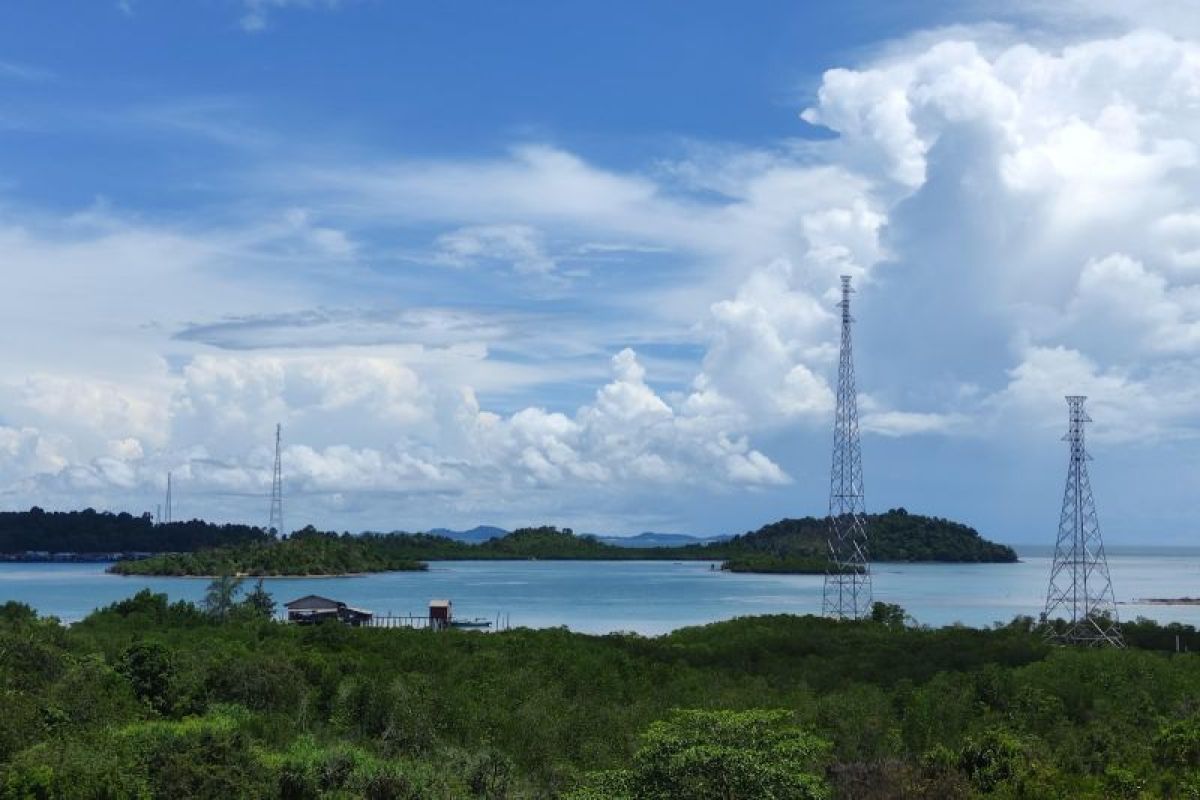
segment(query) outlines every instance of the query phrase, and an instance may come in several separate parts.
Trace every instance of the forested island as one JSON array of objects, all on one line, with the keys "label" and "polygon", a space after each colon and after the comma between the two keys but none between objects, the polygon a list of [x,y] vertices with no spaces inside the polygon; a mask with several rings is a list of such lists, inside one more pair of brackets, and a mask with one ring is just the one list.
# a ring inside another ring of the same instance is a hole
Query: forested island
[{"label": "forested island", "polygon": [[1199,636],[1191,626],[1126,623],[1126,651],[1051,647],[1028,617],[991,629],[912,627],[898,607],[877,604],[871,619],[857,622],[790,616],[752,617],[685,629],[660,637],[573,634],[563,629],[519,629],[491,634],[286,625],[268,621],[272,601],[257,594],[240,603],[220,596],[200,607],[144,592],[67,627],[12,602],[0,607],[0,798],[312,798],[557,798],[561,800],[903,798],[1127,798],[1192,796],[1200,785]]},{"label": "forested island", "polygon": [[50,512],[35,506],[28,511],[0,513],[0,556],[67,554],[86,555],[103,555],[115,553],[146,553],[179,552],[265,541],[274,538],[261,528],[246,525],[218,524],[197,520],[157,524],[149,513],[137,516],[126,513],[98,512],[90,508],[80,511]]},{"label": "forested island", "polygon": [[[92,511],[48,512],[36,507],[26,512],[0,512],[0,559],[37,560],[80,558],[91,560],[119,560],[111,571],[121,574],[204,575],[237,573],[249,575],[318,575],[420,569],[427,561],[506,559],[611,560],[688,559],[720,561],[730,571],[814,573],[824,572],[828,520],[814,517],[786,519],[726,540],[681,546],[623,547],[554,527],[525,528],[475,544],[439,535],[400,532],[355,534],[318,531],[310,526],[280,539],[253,525],[213,524],[201,520],[156,524],[151,516]],[[1013,549],[985,540],[973,528],[952,521],[895,510],[866,517],[871,559],[877,561],[1015,562]]]},{"label": "forested island", "polygon": [[[282,539],[261,538],[223,547],[120,561],[109,570],[124,575],[309,575],[358,573],[423,568],[424,562],[442,560],[719,560],[728,571],[741,572],[823,573],[826,569],[826,521],[812,517],[782,521],[725,541],[676,547],[624,548],[554,527],[525,528],[474,545],[432,534],[370,533],[358,535],[322,532],[309,527]],[[972,528],[946,520],[910,514],[901,509],[867,517],[872,559],[881,561],[1011,562],[1017,559],[1011,548],[984,540]]]},{"label": "forested island", "polygon": [[591,537],[575,536],[572,531],[548,527],[522,529],[475,545],[432,534],[374,533],[357,534],[322,532],[309,527],[280,539],[184,553],[164,554],[143,559],[118,561],[109,568],[112,573],[128,575],[191,575],[208,576],[220,574],[265,575],[310,575],[360,573],[425,568],[427,560],[495,560],[534,559],[557,560],[631,560],[665,558],[678,551],[674,548],[632,549],[606,544]]},{"label": "forested island", "polygon": [[122,575],[205,576],[229,575],[250,576],[301,576],[346,575],[392,571],[414,571],[427,569],[426,564],[389,545],[391,537],[327,533],[306,528],[283,539],[268,538],[229,546],[196,550],[192,552],[159,554],[144,558],[120,560],[110,566],[107,571]]},{"label": "forested island", "polygon": [[[912,514],[900,508],[865,516],[869,556],[872,561],[893,562],[1013,563],[1019,559],[1011,547],[986,540],[974,528],[943,518]],[[785,519],[710,547],[724,550],[727,569],[748,572],[824,572],[829,518],[806,517],[797,519]]]}]

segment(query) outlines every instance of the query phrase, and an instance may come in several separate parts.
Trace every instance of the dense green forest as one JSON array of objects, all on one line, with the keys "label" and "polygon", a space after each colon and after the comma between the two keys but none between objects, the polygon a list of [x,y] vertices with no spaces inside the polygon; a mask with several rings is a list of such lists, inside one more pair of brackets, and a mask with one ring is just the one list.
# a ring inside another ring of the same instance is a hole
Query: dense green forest
[{"label": "dense green forest", "polygon": [[740,555],[732,555],[720,565],[723,570],[738,573],[818,574],[824,574],[829,570],[830,564],[828,559],[815,556],[779,556],[771,554],[748,553]]},{"label": "dense green forest", "polygon": [[346,574],[427,569],[425,564],[388,545],[395,537],[359,536],[321,532],[308,527],[278,541],[272,537],[265,540],[186,553],[166,553],[143,559],[118,561],[109,567],[110,572],[127,575],[211,576],[220,575],[285,576]]},{"label": "dense green forest", "polygon": [[1187,650],[1200,647],[1193,627],[1126,624],[1127,651],[1049,647],[1027,617],[990,630],[953,627],[933,630],[906,626],[902,609],[879,604],[868,622],[837,622],[815,617],[767,616],[696,627],[655,638],[520,629],[492,634],[285,625],[268,621],[270,598],[235,603],[217,581],[204,608],[144,592],[67,627],[11,602],[0,609],[0,798],[493,798],[596,800],[871,798],[1110,798],[1195,797],[1200,785],[1200,661],[1195,653],[1173,654],[1177,635]]},{"label": "dense green forest", "polygon": [[0,512],[0,554],[13,554],[31,551],[86,553],[191,551],[200,549],[267,540],[271,536],[262,529],[243,525],[219,525],[196,520],[156,525],[149,514],[135,516],[125,513],[96,512],[92,509],[67,512],[48,512],[35,506],[26,512]]},{"label": "dense green forest", "polygon": [[[552,527],[526,528],[476,545],[428,534],[342,534],[319,532],[310,527],[278,541],[270,539],[191,553],[167,554],[141,560],[119,562],[110,569],[118,574],[209,575],[231,573],[258,575],[332,574],[420,568],[420,562],[435,560],[532,559],[559,560],[602,559],[606,560],[681,559],[720,560],[732,571],[824,573],[826,522],[812,517],[778,522],[727,541],[681,547],[630,548],[613,545]],[[955,522],[916,515],[900,509],[868,517],[871,558],[880,561],[1016,561],[1012,548],[983,540],[975,530]]]},{"label": "dense green forest", "polygon": [[520,529],[502,537],[478,544],[470,544],[431,534],[385,534],[369,533],[358,535],[321,532],[309,527],[283,539],[181,554],[165,554],[145,559],[121,561],[109,568],[117,574],[165,575],[213,575],[231,573],[258,575],[332,574],[423,568],[423,562],[431,560],[485,560],[528,559],[565,560],[596,559],[631,560],[679,556],[676,548],[632,549],[606,544],[591,537],[575,536],[572,531],[548,527]]},{"label": "dense green forest", "polygon": [[[869,556],[872,561],[895,562],[927,561],[942,562],[1015,562],[1018,556],[1011,547],[986,540],[974,529],[966,525],[941,518],[912,514],[902,508],[866,516]],[[827,552],[828,518],[805,517],[797,519],[785,519],[712,546],[728,553],[728,559],[755,556],[765,560],[773,558],[780,560],[811,558],[822,559]]]}]

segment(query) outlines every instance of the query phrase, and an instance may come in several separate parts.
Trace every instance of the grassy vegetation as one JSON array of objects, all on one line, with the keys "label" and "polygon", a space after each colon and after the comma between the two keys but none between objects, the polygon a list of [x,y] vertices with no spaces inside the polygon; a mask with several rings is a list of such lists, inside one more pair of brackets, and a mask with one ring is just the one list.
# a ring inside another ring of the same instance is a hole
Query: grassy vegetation
[{"label": "grassy vegetation", "polygon": [[[210,575],[232,573],[255,575],[336,574],[422,568],[422,562],[433,560],[492,560],[497,559],[596,560],[695,559],[723,561],[729,571],[821,573],[825,571],[827,520],[807,518],[784,520],[724,542],[678,547],[632,548],[616,546],[552,527],[527,528],[475,545],[427,534],[333,534],[307,528],[284,540],[256,540],[227,547],[120,562],[110,568],[114,573],[136,575]],[[967,526],[941,519],[909,514],[902,509],[867,517],[871,558],[880,561],[1016,561],[1012,548],[989,542]]]},{"label": "grassy vegetation", "polygon": [[1050,648],[1025,617],[992,630],[906,628],[902,610],[879,605],[874,620],[842,623],[811,617],[757,617],[686,629],[661,637],[578,635],[557,628],[490,634],[288,626],[265,621],[261,602],[226,605],[218,592],[208,611],[144,592],[68,628],[9,602],[0,613],[0,798],[568,798],[574,800],[669,798],[1133,798],[1194,796],[1200,785],[1200,661],[1194,653],[1173,654],[1176,634],[1192,652],[1200,647],[1194,628],[1126,624],[1128,651]]}]

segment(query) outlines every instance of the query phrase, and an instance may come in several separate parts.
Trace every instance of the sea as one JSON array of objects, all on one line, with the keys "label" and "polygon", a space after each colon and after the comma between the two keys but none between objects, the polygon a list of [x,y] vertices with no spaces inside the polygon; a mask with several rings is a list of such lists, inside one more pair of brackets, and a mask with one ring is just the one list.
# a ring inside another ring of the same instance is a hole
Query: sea
[{"label": "sea", "polygon": [[[428,572],[397,572],[345,577],[267,578],[264,585],[280,604],[307,594],[320,594],[378,614],[423,615],[431,599],[451,600],[455,618],[485,619],[500,626],[543,628],[561,626],[574,631],[599,634],[624,631],[653,636],[684,627],[750,615],[820,613],[823,578],[818,575],[765,575],[725,573],[716,562],[670,561],[432,561]],[[873,566],[874,599],[901,605],[917,623],[933,626],[960,624],[985,628],[1024,615],[1037,616],[1043,607],[1052,554],[1042,548],[1018,548],[1020,563],[1002,564],[879,563]],[[207,579],[125,577],[106,574],[104,564],[38,563],[1,563],[0,568],[0,603],[13,599],[67,622],[77,621],[93,611],[147,588],[176,600],[200,601],[208,583]],[[1200,605],[1158,605],[1139,602],[1148,598],[1200,597],[1200,548],[1110,548],[1108,559],[1120,619],[1142,618],[1200,626]]]}]

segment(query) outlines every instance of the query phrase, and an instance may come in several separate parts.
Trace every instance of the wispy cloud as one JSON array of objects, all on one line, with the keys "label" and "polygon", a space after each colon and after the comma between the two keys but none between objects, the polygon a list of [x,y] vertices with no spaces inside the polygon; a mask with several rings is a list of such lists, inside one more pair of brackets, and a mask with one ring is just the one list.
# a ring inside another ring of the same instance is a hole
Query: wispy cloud
[{"label": "wispy cloud", "polygon": [[56,75],[51,71],[44,68],[16,62],[0,60],[0,78],[4,78],[23,81],[44,81],[53,79]]},{"label": "wispy cloud", "polygon": [[335,9],[345,4],[348,0],[243,0],[244,12],[240,20],[241,27],[248,32],[256,32],[264,30],[267,26],[270,13],[274,11],[289,9]]}]

